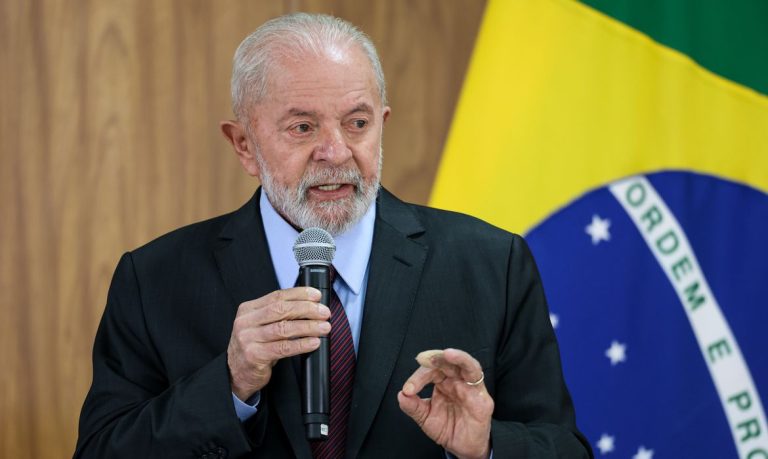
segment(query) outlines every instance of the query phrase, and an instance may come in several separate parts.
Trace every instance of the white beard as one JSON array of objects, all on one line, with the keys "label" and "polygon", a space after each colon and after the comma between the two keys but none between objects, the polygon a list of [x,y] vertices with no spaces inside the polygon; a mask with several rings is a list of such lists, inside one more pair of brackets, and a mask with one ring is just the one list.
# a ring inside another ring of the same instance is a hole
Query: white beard
[{"label": "white beard", "polygon": [[[274,179],[274,175],[266,165],[258,150],[255,156],[260,172],[261,184],[271,204],[290,224],[302,229],[320,227],[335,236],[343,233],[353,226],[365,214],[377,195],[379,189],[382,164],[382,148],[379,149],[378,170],[376,176],[366,182],[356,167],[343,168],[327,167],[313,167],[307,170],[296,189],[292,189]],[[307,192],[311,187],[330,183],[348,183],[354,186],[353,195],[340,200],[312,203],[307,198]]]}]

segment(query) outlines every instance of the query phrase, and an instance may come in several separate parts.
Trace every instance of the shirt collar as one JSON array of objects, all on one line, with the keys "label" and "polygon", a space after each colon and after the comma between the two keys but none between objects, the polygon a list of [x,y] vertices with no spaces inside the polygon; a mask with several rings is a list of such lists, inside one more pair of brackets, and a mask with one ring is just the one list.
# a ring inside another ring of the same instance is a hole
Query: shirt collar
[{"label": "shirt collar", "polygon": [[[339,275],[344,282],[355,295],[359,294],[362,288],[371,252],[376,210],[375,199],[362,218],[353,226],[344,233],[334,237],[336,249],[333,265]],[[298,234],[297,230],[282,218],[270,203],[263,188],[260,194],[260,210],[274,269],[281,289],[293,287],[296,282],[299,267],[294,257],[293,250],[293,245]]]}]

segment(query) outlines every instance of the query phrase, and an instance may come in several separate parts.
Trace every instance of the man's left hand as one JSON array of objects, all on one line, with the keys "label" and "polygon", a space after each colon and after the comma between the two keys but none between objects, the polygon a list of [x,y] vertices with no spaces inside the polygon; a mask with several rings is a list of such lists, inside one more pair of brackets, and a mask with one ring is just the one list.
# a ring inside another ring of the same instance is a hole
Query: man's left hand
[{"label": "man's left hand", "polygon": [[[411,417],[429,437],[449,452],[460,458],[487,458],[490,452],[490,441],[491,419],[495,405],[482,380],[483,372],[479,362],[466,352],[455,349],[447,349],[430,357],[428,365],[433,368],[421,366],[411,375],[398,394],[398,400],[401,410]],[[422,400],[417,394],[429,383],[434,384],[432,398]],[[480,381],[477,385],[468,384]]]}]

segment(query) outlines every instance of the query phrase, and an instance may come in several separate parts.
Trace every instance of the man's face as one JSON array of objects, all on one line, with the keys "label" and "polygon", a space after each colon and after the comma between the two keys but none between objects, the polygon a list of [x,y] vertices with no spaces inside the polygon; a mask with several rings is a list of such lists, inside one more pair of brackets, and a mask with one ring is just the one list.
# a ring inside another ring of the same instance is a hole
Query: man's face
[{"label": "man's face", "polygon": [[355,47],[330,53],[330,57],[309,56],[301,61],[283,60],[272,70],[264,99],[250,107],[246,138],[254,160],[251,164],[241,161],[248,171],[259,178],[272,204],[288,221],[301,228],[320,226],[335,235],[343,232],[363,215],[375,197],[378,190],[381,170],[381,140],[383,123],[391,110],[382,106],[373,71],[364,53]]}]

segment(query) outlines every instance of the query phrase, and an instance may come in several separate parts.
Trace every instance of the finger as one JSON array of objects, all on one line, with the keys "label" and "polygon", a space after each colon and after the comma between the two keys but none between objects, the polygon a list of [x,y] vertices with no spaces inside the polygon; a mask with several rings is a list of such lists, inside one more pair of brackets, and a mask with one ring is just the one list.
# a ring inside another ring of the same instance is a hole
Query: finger
[{"label": "finger", "polygon": [[256,328],[255,340],[261,342],[270,342],[301,337],[324,336],[328,335],[331,329],[331,325],[328,321],[310,320],[284,320],[264,325]]},{"label": "finger", "polygon": [[281,301],[262,306],[243,316],[244,321],[252,326],[270,323],[285,320],[311,319],[327,321],[330,317],[330,309],[325,305],[315,302],[300,300],[293,301]]},{"label": "finger", "polygon": [[402,391],[406,396],[412,396],[418,394],[427,384],[434,383],[439,383],[443,381],[445,377],[440,370],[427,368],[423,367],[419,367],[406,381],[403,386]]},{"label": "finger", "polygon": [[262,353],[266,361],[271,361],[293,356],[302,354],[313,351],[319,347],[321,340],[317,337],[307,337],[303,338],[283,340],[266,343],[259,343],[254,347],[258,347],[258,352]]},{"label": "finger", "polygon": [[483,377],[482,368],[479,363],[469,354],[463,351],[456,349],[447,349],[443,350],[435,350],[422,352],[417,356],[417,360],[424,361],[423,365],[426,363],[429,368],[433,368],[439,370],[449,378],[457,379],[466,382],[473,382],[478,381]]},{"label": "finger", "polygon": [[424,351],[418,354],[416,358],[420,365],[427,368],[438,370],[447,377],[461,379],[461,369],[459,366],[449,363],[444,356],[444,350],[427,350],[429,351]]},{"label": "finger", "polygon": [[269,295],[275,295],[277,300],[287,300],[285,301],[302,300],[319,301],[321,297],[321,292],[316,288],[305,286],[277,290]]},{"label": "finger", "polygon": [[429,415],[431,405],[431,401],[428,399],[422,399],[414,395],[411,396],[407,395],[402,391],[400,391],[397,396],[399,405],[401,410],[415,421],[419,426],[423,425]]},{"label": "finger", "polygon": [[[282,325],[275,325],[282,328],[271,329],[262,330],[262,328],[276,322],[299,320],[310,320],[328,322],[330,317],[330,311],[325,306],[309,302],[295,302],[290,306],[294,309],[268,307],[255,310],[249,313],[240,315],[234,319],[232,334],[239,337],[246,331],[258,332],[258,342],[265,342],[287,337],[292,330]],[[306,335],[290,333],[291,337],[298,336],[321,336],[307,329]]]},{"label": "finger", "polygon": [[466,352],[458,349],[449,349],[444,350],[443,356],[444,362],[448,365],[452,365],[454,368],[459,370],[460,375],[457,375],[466,382],[474,382],[480,380],[483,376],[482,366],[480,364],[476,359]]},{"label": "finger", "polygon": [[241,303],[238,309],[238,315],[247,313],[264,307],[276,303],[298,301],[318,302],[321,298],[320,290],[310,287],[294,287],[286,289],[277,290],[259,298]]},{"label": "finger", "polygon": [[330,319],[330,309],[325,305],[319,303],[306,301],[285,301],[274,303],[254,311],[253,317],[261,323],[270,323],[282,320],[290,320],[307,319],[322,320],[326,321]]},{"label": "finger", "polygon": [[435,366],[434,361],[442,356],[443,350],[434,349],[420,352],[416,357],[416,361],[422,366],[428,368],[434,368]]}]

